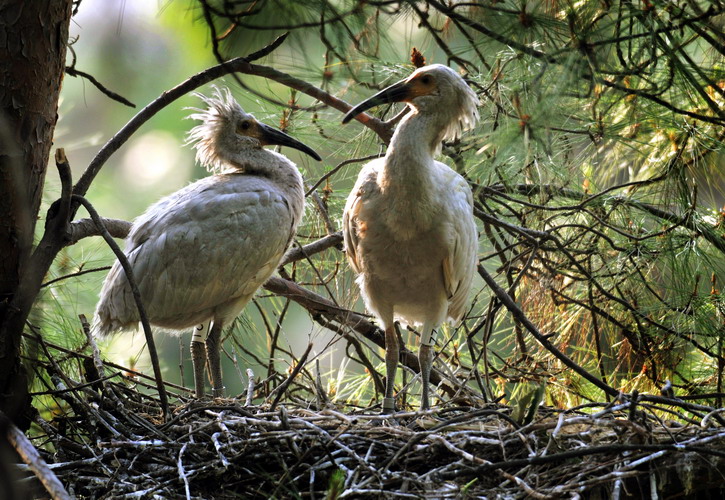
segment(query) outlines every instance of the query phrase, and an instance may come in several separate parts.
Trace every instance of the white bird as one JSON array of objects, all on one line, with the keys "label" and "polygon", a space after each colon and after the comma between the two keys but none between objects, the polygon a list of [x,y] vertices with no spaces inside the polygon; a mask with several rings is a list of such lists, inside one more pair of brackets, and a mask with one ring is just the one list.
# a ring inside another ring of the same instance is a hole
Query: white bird
[{"label": "white bird", "polygon": [[[160,200],[134,221],[126,242],[125,253],[132,267],[150,323],[167,330],[177,331],[200,325],[210,328],[206,340],[196,332],[191,344],[196,397],[204,396],[204,368],[207,362],[214,396],[222,396],[224,391],[220,359],[221,331],[239,314],[257,290],[274,272],[289,246],[304,213],[304,195],[302,177],[294,163],[283,155],[264,149],[265,145],[285,145],[302,151],[316,159],[321,159],[312,149],[280,131],[263,124],[242,109],[227,89],[215,90],[213,98],[197,94],[209,107],[189,116],[203,122],[189,131],[188,140],[196,149],[196,160],[216,175],[200,180]],[[120,262],[116,261],[104,282],[96,312],[94,331],[102,335],[139,326],[139,314]]]},{"label": "white bird", "polygon": [[478,118],[476,95],[460,76],[447,66],[436,64],[417,69],[410,77],[381,91],[352,109],[343,119],[343,124],[371,107],[384,103],[407,102],[410,110],[397,127],[385,156],[364,166],[347,201],[343,217],[343,232],[348,260],[358,276],[357,281],[368,309],[378,317],[385,331],[386,347],[386,389],[382,413],[394,413],[394,385],[399,349],[394,323],[396,319],[413,326],[422,326],[419,355],[422,384],[421,409],[429,409],[429,378],[432,362],[434,329],[448,318],[458,322],[469,303],[468,296],[477,261],[478,234],[474,220],[472,191],[465,179],[446,165],[433,159],[441,150],[442,141],[455,139],[466,129],[474,126]]}]

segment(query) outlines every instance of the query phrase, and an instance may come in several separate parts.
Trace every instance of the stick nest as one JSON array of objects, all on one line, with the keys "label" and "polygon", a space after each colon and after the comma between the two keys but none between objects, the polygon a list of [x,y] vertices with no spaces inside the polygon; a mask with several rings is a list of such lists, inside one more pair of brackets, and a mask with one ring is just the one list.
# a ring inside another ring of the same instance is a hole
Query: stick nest
[{"label": "stick nest", "polygon": [[[539,408],[533,423],[522,427],[511,419],[509,407],[492,404],[482,408],[446,407],[426,412],[397,413],[394,419],[377,415],[377,409],[338,408],[326,402],[324,409],[298,403],[246,407],[236,400],[194,401],[175,396],[177,404],[168,418],[162,419],[161,406],[154,396],[130,386],[122,373],[115,378],[68,387],[68,376],[53,396],[60,403],[52,419],[36,417],[35,445],[71,494],[81,498],[451,498],[649,497],[653,491],[692,497],[706,490],[714,499],[722,496],[725,465],[725,424],[721,417],[723,410],[708,409],[679,400],[643,395],[633,402],[595,403],[564,411]],[[27,471],[26,484],[35,480]]]}]

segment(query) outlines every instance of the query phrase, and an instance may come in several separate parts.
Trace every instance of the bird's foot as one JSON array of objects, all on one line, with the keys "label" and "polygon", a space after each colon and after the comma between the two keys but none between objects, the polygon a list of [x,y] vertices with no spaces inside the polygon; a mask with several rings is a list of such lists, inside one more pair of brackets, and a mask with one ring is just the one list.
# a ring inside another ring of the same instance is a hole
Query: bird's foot
[{"label": "bird's foot", "polygon": [[[372,419],[371,423],[374,426],[395,426],[399,425],[399,422],[395,415],[396,415],[396,411],[393,403],[394,399],[392,398],[385,398],[384,400],[383,407],[380,413],[380,417]],[[390,399],[390,404],[389,406],[385,404],[385,400]]]},{"label": "bird's foot", "polygon": [[225,394],[225,387],[223,386],[219,386],[221,387],[216,387],[212,388],[212,397],[215,398],[223,398]]}]

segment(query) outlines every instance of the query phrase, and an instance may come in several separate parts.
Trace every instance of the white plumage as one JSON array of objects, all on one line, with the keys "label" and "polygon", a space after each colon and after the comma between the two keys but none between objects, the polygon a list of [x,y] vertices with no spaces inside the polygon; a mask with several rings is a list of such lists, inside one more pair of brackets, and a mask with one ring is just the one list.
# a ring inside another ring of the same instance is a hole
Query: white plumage
[{"label": "white plumage", "polygon": [[[221,330],[240,313],[256,291],[276,269],[291,241],[304,212],[304,193],[301,175],[294,164],[283,155],[261,148],[269,144],[282,144],[301,150],[319,160],[319,156],[308,147],[285,134],[255,120],[253,116],[244,112],[225,88],[210,98],[199,95],[209,107],[190,116],[203,122],[189,132],[189,140],[197,149],[197,160],[216,175],[202,179],[160,200],[134,221],[126,242],[125,253],[133,270],[150,323],[168,330],[182,330],[212,321],[213,325],[206,340],[195,338],[192,342],[196,394],[200,398],[204,392],[203,370],[208,358],[209,371],[215,397],[223,394],[220,359]],[[121,265],[117,260],[104,282],[96,312],[95,331],[101,334],[137,327],[139,319],[138,311]]]},{"label": "white plumage", "polygon": [[417,70],[408,78],[387,88],[357,106],[346,115],[343,124],[363,111],[380,103],[406,101],[411,109],[398,125],[385,156],[364,166],[347,201],[343,217],[345,246],[350,264],[359,275],[357,280],[367,307],[379,318],[386,333],[386,357],[387,379],[383,413],[394,412],[393,388],[399,351],[393,320],[398,319],[408,324],[422,326],[419,356],[423,389],[420,408],[429,408],[429,377],[432,360],[433,330],[445,320],[458,321],[464,314],[477,261],[477,231],[474,220],[472,192],[464,178],[446,165],[434,160],[443,140],[455,139],[478,120],[476,95],[458,74],[445,65],[430,65]]}]

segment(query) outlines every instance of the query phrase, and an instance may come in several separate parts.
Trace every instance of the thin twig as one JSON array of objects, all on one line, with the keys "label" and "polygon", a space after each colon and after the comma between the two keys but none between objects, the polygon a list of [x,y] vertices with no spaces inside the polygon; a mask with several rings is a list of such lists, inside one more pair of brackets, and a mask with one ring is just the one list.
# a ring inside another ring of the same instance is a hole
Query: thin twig
[{"label": "thin twig", "polygon": [[122,96],[110,90],[103,85],[93,76],[85,72],[76,69],[73,67],[69,66],[65,68],[65,72],[69,75],[76,77],[81,77],[89,81],[102,93],[112,99],[131,108],[135,108],[137,106]]},{"label": "thin twig", "polygon": [[309,343],[305,351],[297,362],[294,368],[287,379],[273,391],[270,395],[274,394],[275,396],[270,408],[273,412],[277,405],[291,383],[302,369],[313,346],[313,344]]},{"label": "thin twig", "polygon": [[134,275],[133,270],[125,255],[113,238],[105,228],[103,221],[95,209],[90,202],[81,196],[73,195],[73,200],[83,206],[100,229],[101,235],[117,257],[124,271],[133,295],[138,310],[139,316],[144,332],[150,356],[164,416],[168,419],[169,413],[168,399],[161,372],[159,359],[149,321]]}]

